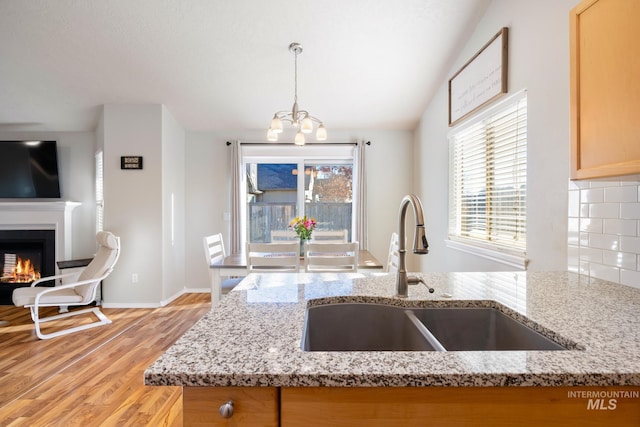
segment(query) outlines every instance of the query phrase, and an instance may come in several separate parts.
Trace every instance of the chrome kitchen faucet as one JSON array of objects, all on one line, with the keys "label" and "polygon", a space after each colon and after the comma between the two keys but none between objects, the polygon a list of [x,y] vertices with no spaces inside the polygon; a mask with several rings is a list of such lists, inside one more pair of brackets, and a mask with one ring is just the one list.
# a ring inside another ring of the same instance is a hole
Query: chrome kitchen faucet
[{"label": "chrome kitchen faucet", "polygon": [[428,243],[424,223],[424,216],[422,203],[418,197],[412,194],[404,197],[401,203],[399,211],[399,265],[396,278],[396,297],[406,298],[408,295],[408,284],[422,282],[428,288],[430,293],[434,293],[434,289],[428,286],[421,277],[413,276],[408,276],[406,271],[405,262],[406,253],[405,242],[406,238],[405,223],[407,207],[410,203],[413,207],[415,222],[415,227],[413,253],[418,254],[428,254]]}]

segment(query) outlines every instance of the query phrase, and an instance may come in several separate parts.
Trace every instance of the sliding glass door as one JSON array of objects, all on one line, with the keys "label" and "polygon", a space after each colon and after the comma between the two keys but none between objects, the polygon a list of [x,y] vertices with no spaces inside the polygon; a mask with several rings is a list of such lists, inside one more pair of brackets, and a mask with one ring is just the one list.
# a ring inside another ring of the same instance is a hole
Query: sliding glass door
[{"label": "sliding glass door", "polygon": [[321,162],[305,163],[304,189],[305,193],[304,214],[314,218],[318,224],[318,230],[347,230],[350,242],[351,238],[353,197],[353,163],[340,163],[335,162]]},{"label": "sliding glass door", "polygon": [[272,231],[287,230],[292,219],[306,215],[315,219],[318,223],[317,230],[346,230],[351,241],[353,218],[353,192],[354,184],[352,147],[345,155],[319,155],[308,152],[306,156],[301,152],[296,156],[289,155],[271,156],[243,156],[246,175],[246,239],[251,242],[272,242]]}]

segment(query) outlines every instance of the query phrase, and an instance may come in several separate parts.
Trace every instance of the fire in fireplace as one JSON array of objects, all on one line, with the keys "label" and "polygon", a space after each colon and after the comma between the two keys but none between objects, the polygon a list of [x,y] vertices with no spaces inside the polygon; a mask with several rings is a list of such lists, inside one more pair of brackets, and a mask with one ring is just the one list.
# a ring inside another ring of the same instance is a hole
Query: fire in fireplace
[{"label": "fire in fireplace", "polygon": [[51,276],[55,274],[55,230],[0,230],[0,305],[9,305],[13,303],[11,297],[14,289],[23,286],[27,286],[41,277]]},{"label": "fire in fireplace", "polygon": [[41,278],[41,274],[38,266],[33,263],[31,259],[23,259],[15,254],[4,253],[4,258],[3,273],[0,281],[7,283],[30,283]]}]

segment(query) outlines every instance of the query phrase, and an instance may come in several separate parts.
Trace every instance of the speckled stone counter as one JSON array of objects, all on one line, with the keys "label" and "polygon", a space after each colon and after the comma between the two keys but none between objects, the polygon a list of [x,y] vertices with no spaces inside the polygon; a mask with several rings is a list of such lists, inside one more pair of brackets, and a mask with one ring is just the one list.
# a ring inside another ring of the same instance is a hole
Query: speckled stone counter
[{"label": "speckled stone counter", "polygon": [[[532,273],[496,272],[490,273],[430,273],[421,275],[436,291],[431,295],[423,284],[410,286],[408,299],[395,298],[394,276],[380,273],[364,274],[292,274],[250,275],[145,371],[145,385],[208,386],[343,387],[422,386],[607,386],[640,385],[640,290],[569,273]],[[486,306],[498,308],[548,335],[571,349],[564,351],[346,352],[304,352],[301,348],[305,310],[309,305],[348,301],[353,302],[380,302],[412,307],[425,306]]]}]

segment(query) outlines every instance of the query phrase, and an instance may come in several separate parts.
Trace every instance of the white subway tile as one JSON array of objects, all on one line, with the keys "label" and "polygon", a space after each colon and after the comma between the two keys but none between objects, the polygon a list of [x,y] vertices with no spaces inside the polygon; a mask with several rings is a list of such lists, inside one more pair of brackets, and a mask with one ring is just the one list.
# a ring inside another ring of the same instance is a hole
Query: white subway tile
[{"label": "white subway tile", "polygon": [[624,219],[640,219],[640,203],[620,203],[620,217]]},{"label": "white subway tile", "polygon": [[617,202],[638,202],[638,193],[637,188],[630,186],[622,186],[620,187],[610,187],[604,189],[604,202],[608,203]]},{"label": "white subway tile", "polygon": [[589,184],[590,188],[601,188],[605,187],[620,186],[619,181],[589,181],[590,185]]},{"label": "white subway tile", "polygon": [[637,224],[635,220],[613,219],[605,219],[603,223],[603,232],[606,234],[613,234],[631,236],[636,236],[638,232],[637,228]]},{"label": "white subway tile", "polygon": [[579,219],[577,218],[568,218],[568,231],[575,232],[579,232]]},{"label": "white subway tile", "polygon": [[567,263],[568,270],[574,272],[579,273],[580,257],[579,259],[580,247],[572,245],[568,245],[568,249],[567,254],[568,254]]},{"label": "white subway tile", "polygon": [[596,233],[591,233],[589,237],[589,247],[603,249],[613,251],[619,250],[620,243],[619,242],[619,236],[615,235],[600,234]]},{"label": "white subway tile", "polygon": [[602,233],[603,229],[603,220],[598,218],[580,218],[580,231],[587,232]]},{"label": "white subway tile", "polygon": [[579,229],[579,220],[576,218],[568,218],[568,245],[579,245],[580,234]]},{"label": "white subway tile", "polygon": [[580,232],[579,236],[580,242],[580,246],[587,247],[589,246],[589,233],[587,232]]},{"label": "white subway tile", "polygon": [[616,267],[607,266],[596,263],[590,263],[590,276],[605,280],[611,281],[616,283],[620,283],[620,269]]},{"label": "white subway tile", "polygon": [[604,188],[596,188],[594,189],[587,189],[581,190],[580,198],[582,203],[600,203],[604,202]]},{"label": "white subway tile", "polygon": [[620,218],[620,203],[594,203],[590,205],[589,216],[593,218]]},{"label": "white subway tile", "polygon": [[589,275],[589,267],[590,263],[586,261],[580,261],[579,268],[579,273],[583,275]]},{"label": "white subway tile", "polygon": [[621,236],[620,241],[620,250],[624,251],[629,253],[640,254],[640,237]]},{"label": "white subway tile", "polygon": [[580,206],[579,216],[582,218],[587,218],[591,215],[588,214],[590,213],[589,209],[590,205],[586,203],[582,203]]},{"label": "white subway tile", "polygon": [[634,270],[636,267],[636,255],[628,253],[613,251],[608,251],[604,250],[603,253],[603,264],[605,265],[617,267]]},{"label": "white subway tile", "polygon": [[580,191],[568,191],[568,217],[578,217],[580,213]]},{"label": "white subway tile", "polygon": [[592,263],[597,263],[602,264],[602,249],[591,248],[587,247],[581,247],[580,252],[580,260]]},{"label": "white subway tile", "polygon": [[622,269],[620,272],[620,283],[624,285],[631,286],[636,288],[640,288],[640,271],[635,271]]}]

